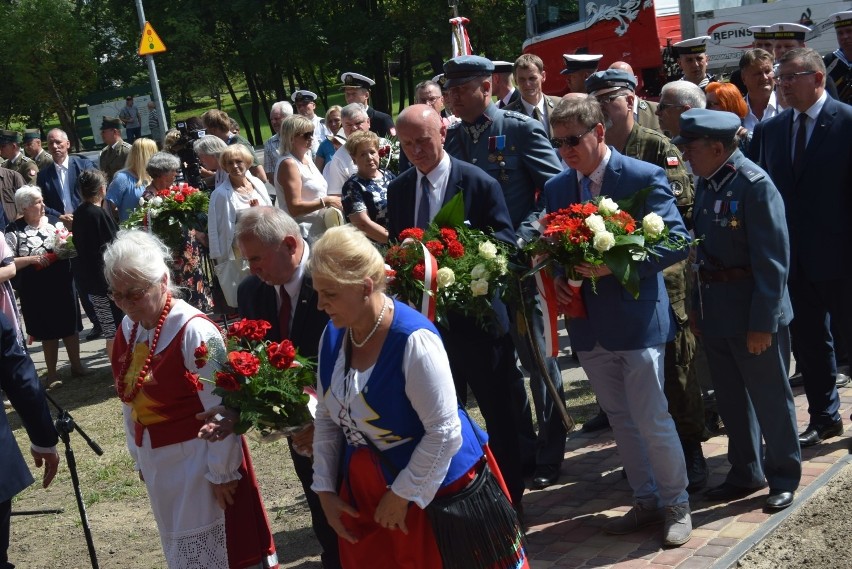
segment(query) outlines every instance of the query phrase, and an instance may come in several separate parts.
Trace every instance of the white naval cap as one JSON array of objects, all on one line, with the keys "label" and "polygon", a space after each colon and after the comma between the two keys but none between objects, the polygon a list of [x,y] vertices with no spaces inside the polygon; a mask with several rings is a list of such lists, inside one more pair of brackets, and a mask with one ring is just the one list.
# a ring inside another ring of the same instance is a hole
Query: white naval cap
[{"label": "white naval cap", "polygon": [[599,63],[603,56],[602,54],[564,54],[562,55],[565,67],[561,72],[561,74],[568,74],[586,70],[587,71],[593,71],[597,70]]},{"label": "white naval cap", "polygon": [[688,39],[672,44],[672,47],[675,49],[678,56],[705,53],[706,51],[707,42],[711,39],[710,36],[699,36],[697,37]]},{"label": "white naval cap", "polygon": [[368,89],[375,84],[375,81],[363,75],[352,72],[345,72],[341,74],[341,79],[344,88],[351,87],[358,87]]}]

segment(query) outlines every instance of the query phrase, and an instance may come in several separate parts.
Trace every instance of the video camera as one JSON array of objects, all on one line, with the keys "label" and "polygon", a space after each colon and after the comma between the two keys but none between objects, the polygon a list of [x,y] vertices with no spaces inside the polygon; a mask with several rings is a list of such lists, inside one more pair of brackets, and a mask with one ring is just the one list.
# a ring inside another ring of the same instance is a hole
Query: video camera
[{"label": "video camera", "polygon": [[176,128],[180,133],[180,137],[173,147],[179,157],[181,164],[181,174],[182,180],[192,186],[202,190],[208,190],[201,176],[201,165],[197,155],[193,148],[194,142],[206,135],[206,131],[202,129],[190,130],[185,121],[180,121],[176,123]]}]

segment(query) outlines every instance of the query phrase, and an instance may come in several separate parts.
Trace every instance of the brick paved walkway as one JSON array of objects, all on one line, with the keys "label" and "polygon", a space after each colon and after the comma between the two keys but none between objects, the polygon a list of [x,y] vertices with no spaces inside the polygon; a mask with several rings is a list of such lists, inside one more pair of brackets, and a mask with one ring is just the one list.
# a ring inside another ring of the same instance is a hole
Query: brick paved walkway
[{"label": "brick paved walkway", "polygon": [[[533,569],[603,568],[612,567],[623,569],[644,568],[713,569],[730,567],[744,553],[804,502],[850,461],[847,434],[803,450],[803,478],[793,506],[770,515],[762,510],[768,490],[761,490],[746,498],[726,504],[704,501],[700,492],[691,496],[694,529],[691,540],[679,548],[665,549],[661,547],[661,526],[651,527],[627,536],[611,536],[601,532],[601,526],[610,518],[622,515],[631,506],[631,491],[620,470],[620,462],[610,430],[588,434],[576,431],[569,436],[560,484],[542,491],[527,491],[524,500],[526,518],[529,525],[529,551]],[[722,433],[702,445],[711,473],[708,488],[721,483],[729,467],[726,458],[727,439]],[[794,390],[800,431],[807,425],[807,403],[802,387]],[[847,423],[852,400],[852,387],[841,389],[841,415]]]}]

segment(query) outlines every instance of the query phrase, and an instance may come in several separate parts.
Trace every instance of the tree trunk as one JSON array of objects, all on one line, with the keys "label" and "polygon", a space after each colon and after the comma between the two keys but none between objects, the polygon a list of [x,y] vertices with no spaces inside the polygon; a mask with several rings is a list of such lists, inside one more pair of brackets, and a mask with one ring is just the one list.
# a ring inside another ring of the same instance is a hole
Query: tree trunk
[{"label": "tree trunk", "polygon": [[[243,111],[242,107],[230,81],[222,63],[220,61],[219,66],[220,72],[235,105],[236,110],[241,120],[242,124],[248,125],[249,124]],[[253,146],[254,142],[249,137],[249,141]],[[246,133],[250,135],[250,131]]]},{"label": "tree trunk", "polygon": [[[260,131],[260,126],[259,113],[261,108],[258,94],[258,90],[253,74],[248,69],[244,69],[244,74],[252,102],[251,111],[252,124],[245,123],[247,137],[254,146],[254,140],[262,141],[262,135]],[[251,133],[252,126],[254,130],[253,137]]]}]

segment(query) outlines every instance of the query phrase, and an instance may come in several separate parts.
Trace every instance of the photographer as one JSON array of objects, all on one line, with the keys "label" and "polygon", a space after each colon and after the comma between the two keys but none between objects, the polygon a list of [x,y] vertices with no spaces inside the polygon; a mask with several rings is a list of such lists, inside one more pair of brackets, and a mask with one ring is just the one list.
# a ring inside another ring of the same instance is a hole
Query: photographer
[{"label": "photographer", "polygon": [[207,192],[216,185],[206,183],[205,178],[213,174],[204,170],[194,147],[197,141],[205,136],[206,132],[200,118],[196,117],[191,117],[185,121],[176,122],[176,128],[179,134],[178,138],[170,143],[168,139],[164,150],[178,156],[181,166],[177,181],[187,183],[192,186]]}]

